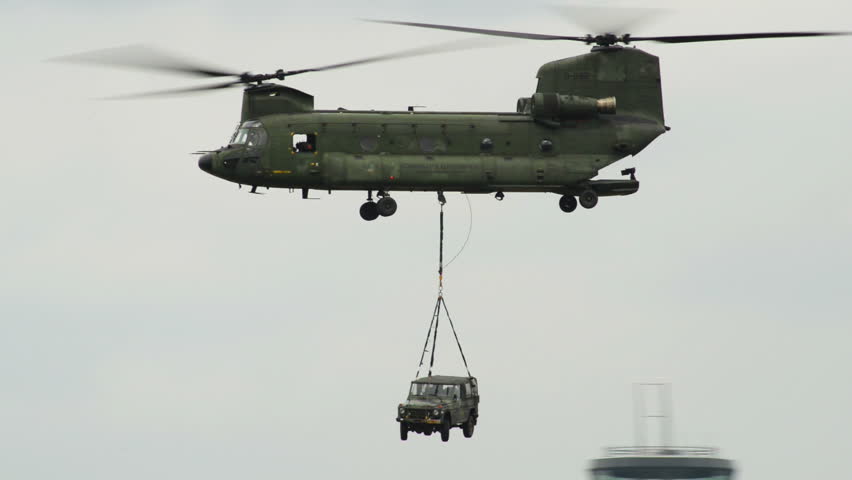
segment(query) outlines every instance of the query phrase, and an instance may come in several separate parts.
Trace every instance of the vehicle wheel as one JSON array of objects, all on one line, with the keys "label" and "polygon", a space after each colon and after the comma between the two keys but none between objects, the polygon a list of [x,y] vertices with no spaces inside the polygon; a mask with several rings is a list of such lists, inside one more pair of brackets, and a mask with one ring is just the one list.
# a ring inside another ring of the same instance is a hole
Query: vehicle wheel
[{"label": "vehicle wheel", "polygon": [[473,436],[475,424],[474,421],[474,415],[475,414],[471,413],[468,419],[463,426],[463,434],[465,438],[470,438]]},{"label": "vehicle wheel", "polygon": [[365,202],[360,208],[359,214],[364,220],[369,221],[375,220],[379,215],[378,208],[374,202]]},{"label": "vehicle wheel", "polygon": [[568,213],[573,212],[577,207],[578,203],[575,197],[571,195],[563,195],[559,200],[559,206],[562,211]]},{"label": "vehicle wheel", "polygon": [[392,216],[397,210],[397,205],[396,201],[392,198],[388,196],[385,196],[376,203],[378,214],[384,217]]},{"label": "vehicle wheel", "polygon": [[427,436],[431,436],[431,435],[433,432],[433,430],[426,430],[422,433]]},{"label": "vehicle wheel", "polygon": [[598,195],[593,190],[589,189],[583,192],[579,197],[579,202],[585,209],[590,209],[596,206],[598,202]]},{"label": "vehicle wheel", "polygon": [[441,440],[444,442],[448,442],[450,435],[450,426],[451,428],[450,420],[448,417],[441,426]]},{"label": "vehicle wheel", "polygon": [[400,422],[400,438],[402,441],[406,441],[408,437],[408,427],[406,423],[407,422]]}]

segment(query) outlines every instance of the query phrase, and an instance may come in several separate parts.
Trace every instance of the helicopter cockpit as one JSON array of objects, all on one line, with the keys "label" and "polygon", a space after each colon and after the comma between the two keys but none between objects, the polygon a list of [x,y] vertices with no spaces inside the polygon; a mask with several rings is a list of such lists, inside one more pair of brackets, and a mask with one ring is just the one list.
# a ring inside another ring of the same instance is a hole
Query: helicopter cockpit
[{"label": "helicopter cockpit", "polygon": [[233,134],[229,143],[229,146],[243,145],[250,148],[256,148],[261,147],[267,143],[267,134],[260,121],[250,120],[239,125]]}]

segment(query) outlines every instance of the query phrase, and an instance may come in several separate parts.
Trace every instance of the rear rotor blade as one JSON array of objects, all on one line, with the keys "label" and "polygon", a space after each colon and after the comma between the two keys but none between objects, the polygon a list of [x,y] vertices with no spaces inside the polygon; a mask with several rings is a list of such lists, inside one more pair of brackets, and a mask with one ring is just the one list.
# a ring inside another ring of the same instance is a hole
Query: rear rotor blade
[{"label": "rear rotor blade", "polygon": [[478,34],[513,38],[537,40],[569,40],[586,42],[587,37],[575,36],[562,36],[530,33],[495,30],[433,24],[380,20],[366,20],[375,23],[380,23],[436,29]]},{"label": "rear rotor blade", "polygon": [[209,68],[175,56],[164,51],[141,45],[127,46],[105,49],[75,54],[54,58],[53,61],[126,67],[139,69],[160,71],[206,77],[213,77],[240,76],[240,73],[231,72],[213,68]]},{"label": "rear rotor blade", "polygon": [[734,40],[801,37],[838,36],[843,36],[852,35],[852,32],[769,32],[767,33],[750,33],[728,34],[702,35],[670,36],[629,37],[629,42],[638,41],[653,41],[663,43],[685,43]]}]

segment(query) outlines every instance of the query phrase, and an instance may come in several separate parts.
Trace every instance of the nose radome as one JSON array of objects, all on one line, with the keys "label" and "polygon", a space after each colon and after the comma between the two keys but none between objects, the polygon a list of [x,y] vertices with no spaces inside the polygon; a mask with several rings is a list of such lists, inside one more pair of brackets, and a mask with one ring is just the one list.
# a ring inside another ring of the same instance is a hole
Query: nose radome
[{"label": "nose radome", "polygon": [[211,153],[207,153],[199,158],[198,163],[199,168],[204,171],[208,173],[212,171],[213,163],[213,156]]}]

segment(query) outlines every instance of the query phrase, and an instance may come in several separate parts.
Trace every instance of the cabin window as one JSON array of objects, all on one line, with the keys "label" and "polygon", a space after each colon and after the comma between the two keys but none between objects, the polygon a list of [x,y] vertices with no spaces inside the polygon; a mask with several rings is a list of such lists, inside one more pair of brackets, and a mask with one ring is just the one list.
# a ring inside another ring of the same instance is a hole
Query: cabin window
[{"label": "cabin window", "polygon": [[360,138],[360,145],[361,149],[365,152],[374,152],[378,147],[379,141],[378,136],[364,136]]},{"label": "cabin window", "polygon": [[480,145],[480,150],[483,152],[488,153],[492,152],[494,147],[494,143],[492,139],[489,138],[485,138],[481,140]]},{"label": "cabin window", "polygon": [[425,153],[433,153],[437,147],[437,143],[435,139],[431,137],[419,137],[419,142],[420,150]]},{"label": "cabin window", "polygon": [[291,153],[315,153],[317,150],[317,137],[316,133],[294,133],[292,136],[292,142]]}]

